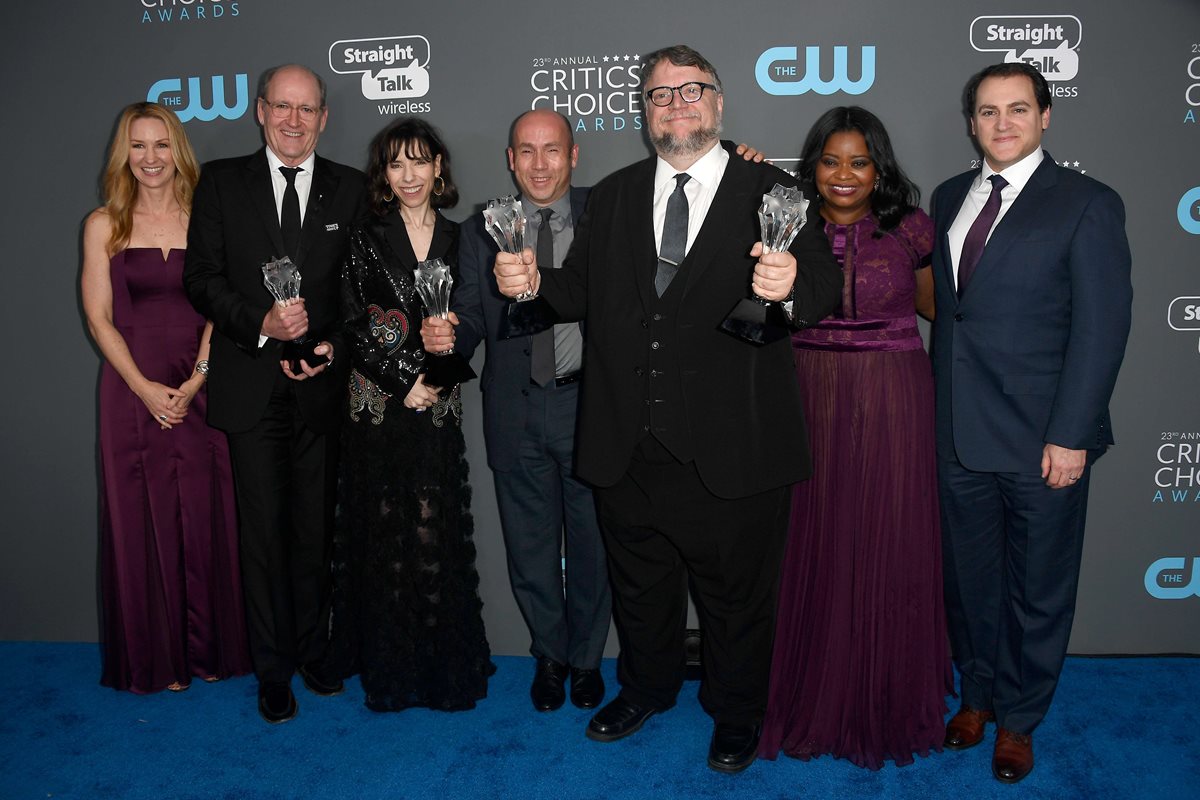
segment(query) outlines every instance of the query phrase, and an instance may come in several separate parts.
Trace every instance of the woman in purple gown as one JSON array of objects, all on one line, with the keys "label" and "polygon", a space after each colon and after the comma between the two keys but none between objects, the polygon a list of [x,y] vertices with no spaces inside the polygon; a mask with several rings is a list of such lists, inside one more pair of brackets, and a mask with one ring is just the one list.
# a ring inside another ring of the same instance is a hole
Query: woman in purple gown
[{"label": "woman in purple gown", "polygon": [[780,751],[803,760],[827,753],[876,770],[888,759],[901,766],[942,746],[946,695],[953,687],[944,628],[938,502],[936,496],[932,377],[914,311],[932,319],[932,222],[917,206],[919,193],[897,165],[886,130],[875,116],[859,107],[841,107],[823,114],[809,133],[801,157],[800,176],[815,183],[820,197],[816,206],[844,275],[842,308],[823,322],[792,335],[797,369],[803,388],[814,463],[813,478],[795,487],[789,543],[783,567],[769,698],[759,752],[770,759]]},{"label": "woman in purple gown", "polygon": [[192,193],[199,167],[175,113],[153,103],[137,103],[125,108],[118,122],[104,179],[105,205],[92,213],[85,223],[81,293],[89,329],[105,360],[100,378],[99,429],[101,470],[100,542],[103,666],[101,684],[138,693],[186,689],[194,675],[211,681],[250,671],[237,554],[237,529],[229,459],[224,435],[206,425],[203,392],[211,327],[189,304],[182,289],[182,271]]}]

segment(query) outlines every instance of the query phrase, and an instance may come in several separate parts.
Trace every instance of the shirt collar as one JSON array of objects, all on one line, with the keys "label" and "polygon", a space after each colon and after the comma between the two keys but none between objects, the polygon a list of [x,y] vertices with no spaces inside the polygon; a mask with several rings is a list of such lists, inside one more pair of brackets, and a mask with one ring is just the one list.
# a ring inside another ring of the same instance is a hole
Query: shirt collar
[{"label": "shirt collar", "polygon": [[[729,155],[718,139],[706,153],[684,171],[700,186],[705,187],[716,186],[729,159]],[[667,188],[673,189],[672,181],[680,172],[661,157],[657,157],[654,182],[656,199]]]},{"label": "shirt collar", "polygon": [[[282,175],[278,170],[280,166],[286,166],[273,151],[268,145],[265,149],[269,166],[272,173]],[[305,174],[311,177],[315,166],[315,152],[309,155],[299,166],[302,170],[301,174]]]},{"label": "shirt collar", "polygon": [[537,216],[540,208],[547,207],[553,211],[555,216],[553,220],[555,227],[568,224],[572,218],[571,202],[570,201],[571,193],[569,188],[561,197],[547,206],[540,206],[521,195],[522,210],[528,220]]},{"label": "shirt collar", "polygon": [[977,186],[982,186],[994,174],[1001,174],[1009,184],[1019,193],[1024,187],[1043,159],[1045,153],[1039,148],[1034,151],[1016,163],[1011,165],[999,173],[992,169],[985,158],[982,167]]}]

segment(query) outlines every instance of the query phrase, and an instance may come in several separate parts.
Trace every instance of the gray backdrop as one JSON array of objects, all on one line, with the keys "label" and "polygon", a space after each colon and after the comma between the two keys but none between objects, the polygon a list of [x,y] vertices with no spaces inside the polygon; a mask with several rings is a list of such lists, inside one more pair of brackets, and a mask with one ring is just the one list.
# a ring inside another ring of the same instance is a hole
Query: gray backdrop
[{"label": "gray backdrop", "polygon": [[[878,113],[889,127],[904,166],[928,195],[938,181],[974,165],[976,157],[958,106],[968,74],[1003,58],[1034,59],[1052,81],[1056,97],[1046,145],[1056,160],[1111,184],[1125,198],[1134,265],[1134,328],[1113,403],[1117,443],[1093,477],[1091,512],[1072,651],[1079,653],[1200,653],[1200,412],[1200,284],[1196,277],[1200,224],[1200,6],[1193,0],[1025,2],[843,0],[839,2],[676,3],[659,11],[633,0],[580,5],[548,2],[407,4],[318,0],[113,0],[102,2],[12,0],[3,11],[4,119],[0,148],[8,157],[0,232],[5,246],[5,290],[0,300],[5,390],[2,395],[0,639],[96,640],[97,554],[96,390],[99,358],[86,333],[78,293],[80,221],[99,201],[98,183],[116,114],[124,104],[150,96],[178,110],[201,160],[250,152],[261,143],[249,97],[261,69],[287,60],[310,64],[329,81],[330,119],[319,150],[327,157],[361,167],[367,140],[395,114],[425,114],[447,137],[464,203],[449,216],[462,220],[488,198],[512,190],[503,150],[511,118],[533,104],[558,108],[576,122],[581,155],[575,183],[587,184],[647,153],[636,86],[639,54],[680,40],[695,46],[717,65],[726,88],[726,137],[752,142],[776,159],[794,158],[811,120],[831,105],[861,103]],[[486,624],[496,653],[527,653],[528,637],[509,592],[491,480],[484,458],[477,388],[472,383],[464,393]]]}]

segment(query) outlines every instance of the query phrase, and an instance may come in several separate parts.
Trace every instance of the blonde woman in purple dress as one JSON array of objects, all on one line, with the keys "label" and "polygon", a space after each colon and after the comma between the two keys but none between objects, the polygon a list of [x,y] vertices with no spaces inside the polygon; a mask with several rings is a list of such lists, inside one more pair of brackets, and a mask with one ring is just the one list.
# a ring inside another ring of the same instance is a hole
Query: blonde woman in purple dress
[{"label": "blonde woman in purple dress", "polygon": [[103,667],[101,684],[138,693],[186,689],[193,677],[215,680],[250,671],[237,552],[236,515],[226,437],[205,423],[205,382],[211,325],[193,310],[182,290],[182,272],[191,199],[200,168],[175,113],[156,104],[141,102],[127,107],[118,120],[104,179],[105,205],[90,214],[84,228],[82,299],[89,329],[104,358],[99,387],[99,428],[101,479],[100,547]]}]

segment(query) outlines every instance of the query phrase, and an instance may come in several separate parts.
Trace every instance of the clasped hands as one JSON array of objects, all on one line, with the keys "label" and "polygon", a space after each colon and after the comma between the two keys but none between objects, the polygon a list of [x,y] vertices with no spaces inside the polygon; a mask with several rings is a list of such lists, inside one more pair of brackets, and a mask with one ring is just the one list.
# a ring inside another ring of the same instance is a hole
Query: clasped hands
[{"label": "clasped hands", "polygon": [[[308,317],[303,298],[294,298],[282,303],[276,301],[267,311],[260,329],[261,335],[287,342],[296,340],[308,331]],[[294,373],[287,361],[281,360],[280,365],[285,375],[292,380],[302,381],[320,374],[332,361],[334,356],[332,343],[321,341],[312,351],[317,355],[325,355],[328,360],[315,368],[308,365],[306,361],[300,359],[301,374]]]}]

